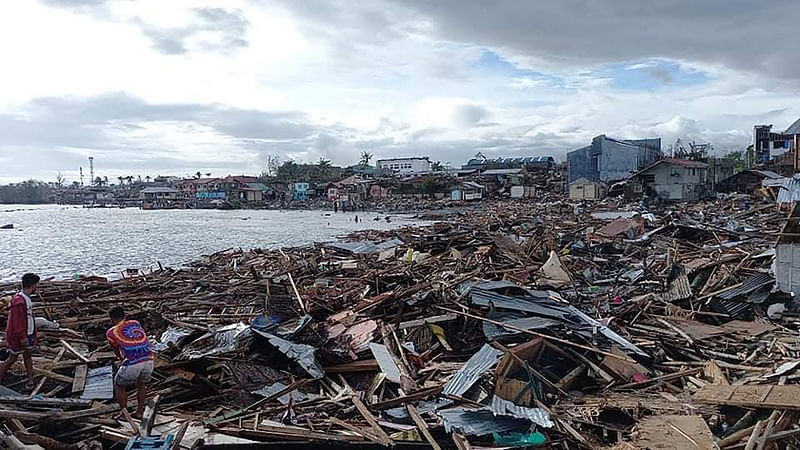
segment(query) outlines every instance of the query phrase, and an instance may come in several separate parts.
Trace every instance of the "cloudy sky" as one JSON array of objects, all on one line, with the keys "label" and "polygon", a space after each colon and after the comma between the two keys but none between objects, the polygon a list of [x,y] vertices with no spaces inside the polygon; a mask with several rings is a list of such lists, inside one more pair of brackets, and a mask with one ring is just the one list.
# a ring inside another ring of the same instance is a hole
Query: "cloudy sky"
[{"label": "cloudy sky", "polygon": [[667,144],[677,139],[712,142],[718,153],[747,146],[754,123],[772,123],[781,131],[800,116],[800,61],[796,49],[800,4],[796,1],[711,0],[341,0],[16,0],[0,2],[0,183],[29,178],[53,180],[59,171],[72,182],[90,154],[95,157],[97,173],[113,179],[122,175],[259,173],[269,155],[311,163],[322,157],[341,165],[353,164],[364,149],[379,157],[423,155],[457,166],[479,150],[488,156],[554,155],[562,160],[566,152],[603,133],[620,138],[661,136]]}]

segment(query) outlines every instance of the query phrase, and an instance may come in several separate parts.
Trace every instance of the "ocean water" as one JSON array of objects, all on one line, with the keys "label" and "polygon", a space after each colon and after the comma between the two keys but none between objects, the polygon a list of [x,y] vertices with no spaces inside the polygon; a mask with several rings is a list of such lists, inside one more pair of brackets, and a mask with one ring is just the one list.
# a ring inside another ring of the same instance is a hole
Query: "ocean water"
[{"label": "ocean water", "polygon": [[[15,281],[27,272],[35,272],[44,277],[70,278],[77,274],[115,275],[128,268],[145,269],[156,266],[159,261],[165,266],[178,266],[201,256],[230,248],[271,248],[303,245],[334,240],[353,231],[369,229],[389,229],[420,223],[407,216],[392,215],[390,224],[383,220],[384,214],[364,212],[335,213],[319,211],[233,210],[188,210],[88,209],[79,207],[50,205],[0,205],[0,226],[13,223],[14,229],[0,231],[0,281]],[[357,214],[360,220],[357,224],[353,219]],[[382,217],[380,221],[372,220],[378,216]]]}]

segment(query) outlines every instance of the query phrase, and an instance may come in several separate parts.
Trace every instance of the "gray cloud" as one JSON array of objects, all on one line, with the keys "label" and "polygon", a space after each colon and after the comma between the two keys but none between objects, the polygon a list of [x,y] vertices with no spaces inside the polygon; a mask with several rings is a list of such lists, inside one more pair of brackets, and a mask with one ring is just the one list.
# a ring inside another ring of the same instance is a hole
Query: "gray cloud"
[{"label": "gray cloud", "polygon": [[228,10],[220,8],[196,8],[192,10],[195,20],[183,27],[158,27],[148,23],[138,17],[133,19],[133,23],[137,24],[143,33],[151,42],[153,48],[162,53],[172,55],[184,54],[188,52],[188,42],[202,32],[212,32],[217,40],[200,40],[197,44],[199,50],[209,52],[231,53],[247,46],[248,42],[245,38],[249,23],[238,10]]},{"label": "gray cloud", "polygon": [[453,118],[456,125],[462,127],[472,127],[477,125],[489,117],[489,111],[482,106],[470,104],[466,104],[458,106],[454,109]]},{"label": "gray cloud", "polygon": [[377,0],[369,2],[347,1],[332,3],[320,0],[313,2],[284,2],[313,33],[322,34],[346,47],[372,43],[380,45],[407,33],[423,30],[444,40],[506,50],[515,55],[542,65],[581,68],[587,65],[639,60],[660,57],[681,61],[722,64],[730,68],[800,82],[800,59],[786,57],[796,52],[796,26],[800,13],[800,3],[793,0],[773,0],[766,2],[754,2],[750,0],[732,0],[721,3],[716,0],[642,2],[638,0],[569,0],[547,1],[511,0],[489,4],[481,0]]}]

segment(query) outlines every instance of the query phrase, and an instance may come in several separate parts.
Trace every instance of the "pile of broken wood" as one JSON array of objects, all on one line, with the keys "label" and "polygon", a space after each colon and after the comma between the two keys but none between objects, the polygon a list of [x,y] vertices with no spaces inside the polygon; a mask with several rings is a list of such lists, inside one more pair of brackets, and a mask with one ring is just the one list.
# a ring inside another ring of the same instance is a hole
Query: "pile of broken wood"
[{"label": "pile of broken wood", "polygon": [[[42,340],[34,359],[38,382],[33,392],[25,391],[21,366],[6,378],[0,397],[0,430],[7,439],[48,448],[102,448],[152,436],[175,448],[210,448],[235,444],[314,448],[319,446],[444,448],[548,446],[554,448],[763,448],[792,445],[800,434],[796,411],[800,409],[798,316],[792,313],[790,296],[776,291],[769,269],[784,214],[748,198],[734,197],[709,204],[652,208],[608,202],[591,205],[558,200],[534,204],[507,202],[453,216],[435,225],[353,235],[337,242],[290,249],[252,250],[232,249],[206,256],[186,267],[125,275],[115,280],[93,277],[77,281],[44,281],[34,304]],[[145,418],[141,421],[120,410],[112,398],[113,353],[104,340],[108,307],[119,304],[144,325],[158,355]],[[0,292],[13,292],[14,286],[0,286]],[[778,315],[773,304],[788,307]]]}]

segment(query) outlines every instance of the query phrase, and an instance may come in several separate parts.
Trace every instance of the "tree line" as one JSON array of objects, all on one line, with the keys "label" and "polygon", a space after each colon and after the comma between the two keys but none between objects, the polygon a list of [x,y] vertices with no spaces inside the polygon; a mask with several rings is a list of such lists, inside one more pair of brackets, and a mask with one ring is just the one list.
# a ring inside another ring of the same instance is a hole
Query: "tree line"
[{"label": "tree line", "polygon": [[0,186],[0,203],[5,204],[34,204],[53,203],[55,194],[53,189],[49,184],[36,180],[28,180],[23,182]]}]

